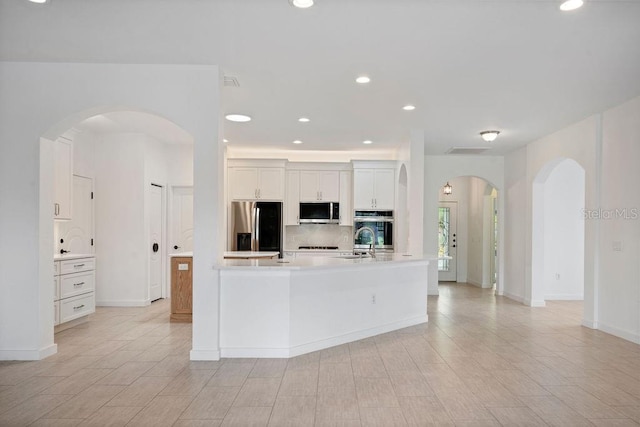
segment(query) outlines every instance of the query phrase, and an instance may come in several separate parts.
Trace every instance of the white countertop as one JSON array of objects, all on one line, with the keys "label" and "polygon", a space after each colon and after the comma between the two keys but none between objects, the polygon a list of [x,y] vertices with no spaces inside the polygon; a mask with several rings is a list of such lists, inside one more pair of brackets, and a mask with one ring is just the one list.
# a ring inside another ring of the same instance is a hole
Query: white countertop
[{"label": "white countertop", "polygon": [[69,260],[84,258],[95,258],[95,254],[81,254],[71,253],[68,253],[64,254],[54,254],[54,261],[58,261]]},{"label": "white countertop", "polygon": [[222,263],[215,266],[216,269],[225,270],[250,270],[261,269],[292,270],[326,268],[335,268],[359,266],[381,266],[396,263],[421,262],[434,260],[438,259],[437,255],[428,255],[416,256],[394,253],[387,253],[383,254],[377,254],[376,258],[366,257],[359,258],[329,257],[324,256],[290,259],[226,259]]},{"label": "white countertop", "polygon": [[193,256],[193,252],[180,252],[178,253],[173,253],[169,254],[169,257],[191,257]]},{"label": "white countertop", "polygon": [[[224,251],[224,258],[239,259],[265,258],[269,258],[276,257],[280,254],[276,251]],[[192,257],[194,252],[181,252],[179,253],[175,253],[169,254],[169,257]]]}]

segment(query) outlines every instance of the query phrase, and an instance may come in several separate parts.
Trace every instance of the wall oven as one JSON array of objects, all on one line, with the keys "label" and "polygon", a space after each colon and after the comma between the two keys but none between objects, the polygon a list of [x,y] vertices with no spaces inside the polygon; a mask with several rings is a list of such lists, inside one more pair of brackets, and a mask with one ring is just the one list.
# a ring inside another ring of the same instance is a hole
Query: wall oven
[{"label": "wall oven", "polygon": [[[362,227],[368,227],[374,230],[376,234],[375,250],[382,252],[393,252],[394,248],[393,243],[393,211],[380,211],[374,210],[360,211],[356,210],[354,214],[354,233]],[[372,242],[372,235],[364,230],[357,238],[354,238],[354,250],[368,250]]]}]

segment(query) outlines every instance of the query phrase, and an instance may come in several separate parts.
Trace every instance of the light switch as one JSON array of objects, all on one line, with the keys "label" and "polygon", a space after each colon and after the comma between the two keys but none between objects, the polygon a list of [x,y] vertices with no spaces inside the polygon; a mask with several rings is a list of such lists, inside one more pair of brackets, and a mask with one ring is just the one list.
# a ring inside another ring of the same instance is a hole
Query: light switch
[{"label": "light switch", "polygon": [[622,251],[622,248],[623,246],[621,241],[613,241],[612,245],[613,249],[613,251]]},{"label": "light switch", "polygon": [[189,265],[186,263],[182,263],[178,264],[178,270],[183,271],[188,271],[189,269]]}]

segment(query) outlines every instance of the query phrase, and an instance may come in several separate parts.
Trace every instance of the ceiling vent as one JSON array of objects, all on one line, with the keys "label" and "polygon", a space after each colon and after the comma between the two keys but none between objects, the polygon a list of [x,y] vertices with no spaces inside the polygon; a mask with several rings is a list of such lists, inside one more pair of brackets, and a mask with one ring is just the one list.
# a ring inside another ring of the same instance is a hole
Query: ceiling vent
[{"label": "ceiling vent", "polygon": [[230,76],[224,76],[224,86],[233,87],[239,87],[240,85],[238,80],[237,79],[237,78]]},{"label": "ceiling vent", "polygon": [[471,155],[480,154],[490,149],[491,148],[481,147],[453,147],[448,150],[445,154],[464,154]]}]

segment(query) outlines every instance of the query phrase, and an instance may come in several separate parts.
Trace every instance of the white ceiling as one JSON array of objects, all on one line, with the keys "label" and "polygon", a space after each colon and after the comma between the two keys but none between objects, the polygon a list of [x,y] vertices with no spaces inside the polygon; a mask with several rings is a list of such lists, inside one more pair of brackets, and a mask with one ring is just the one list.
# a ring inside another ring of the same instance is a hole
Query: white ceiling
[{"label": "white ceiling", "polygon": [[[226,75],[238,78],[240,88],[223,88],[223,111],[248,113],[254,120],[245,124],[224,123],[226,137],[233,145],[269,148],[328,150],[381,149],[408,140],[411,129],[424,129],[427,154],[443,154],[452,147],[477,147],[485,145],[477,132],[495,127],[503,132],[486,154],[501,154],[640,94],[640,0],[585,0],[585,7],[572,12],[559,12],[557,0],[319,0],[312,9],[293,9],[287,0],[192,0],[170,1],[144,0],[54,0],[42,7],[21,0],[0,0],[0,60],[142,63],[177,63],[220,64]],[[354,78],[363,72],[373,79],[368,86],[356,85]],[[418,106],[414,112],[405,112],[400,108],[408,102]],[[297,123],[299,116],[311,117],[311,123]],[[360,144],[364,138],[375,141],[370,147]],[[295,138],[305,141],[301,146],[290,144]]]}]

